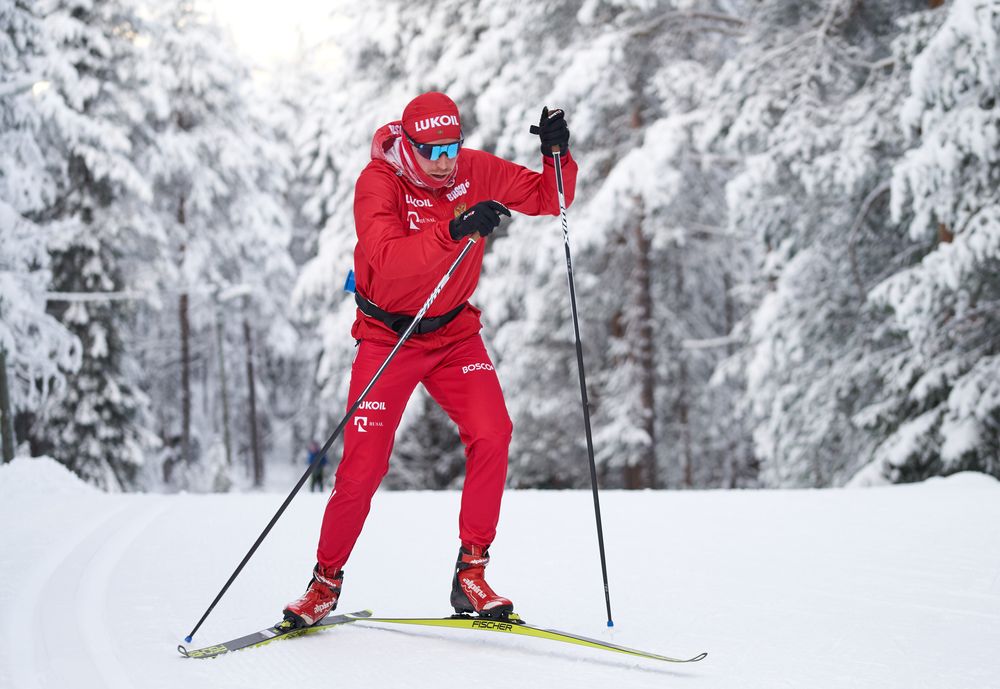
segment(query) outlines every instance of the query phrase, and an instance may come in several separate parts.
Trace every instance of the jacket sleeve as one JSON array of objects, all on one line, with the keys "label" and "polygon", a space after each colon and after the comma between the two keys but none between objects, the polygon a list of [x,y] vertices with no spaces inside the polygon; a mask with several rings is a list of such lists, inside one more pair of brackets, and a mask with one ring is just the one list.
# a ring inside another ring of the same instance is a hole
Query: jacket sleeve
[{"label": "jacket sleeve", "polygon": [[366,169],[359,178],[355,188],[354,211],[356,230],[359,244],[373,269],[386,279],[395,279],[413,277],[427,272],[454,255],[457,245],[450,235],[447,221],[430,223],[420,232],[410,235],[400,217],[401,209],[397,190],[382,174]]},{"label": "jacket sleeve", "polygon": [[[513,210],[529,215],[558,215],[560,211],[556,183],[554,158],[543,156],[543,171],[539,173],[522,166],[486,153],[490,159],[490,178],[493,197]],[[575,194],[575,185],[578,168],[577,164],[568,151],[562,157],[562,167],[564,190],[567,207],[572,204]]]}]

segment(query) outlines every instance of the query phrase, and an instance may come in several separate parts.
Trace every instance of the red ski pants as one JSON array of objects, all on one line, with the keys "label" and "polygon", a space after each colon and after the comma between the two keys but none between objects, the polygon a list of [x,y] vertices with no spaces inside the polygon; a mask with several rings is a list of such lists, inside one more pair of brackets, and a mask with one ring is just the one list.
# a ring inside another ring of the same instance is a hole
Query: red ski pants
[{"label": "red ski pants", "polygon": [[[324,514],[316,559],[324,568],[336,570],[344,566],[364,525],[373,495],[388,470],[395,433],[407,402],[419,382],[457,425],[465,447],[466,471],[459,520],[459,537],[463,543],[487,546],[494,540],[505,481],[512,426],[497,375],[479,334],[433,351],[403,345],[344,430],[344,455],[337,470],[334,488]],[[353,365],[347,408],[351,407],[390,353],[392,345],[362,341]]]}]

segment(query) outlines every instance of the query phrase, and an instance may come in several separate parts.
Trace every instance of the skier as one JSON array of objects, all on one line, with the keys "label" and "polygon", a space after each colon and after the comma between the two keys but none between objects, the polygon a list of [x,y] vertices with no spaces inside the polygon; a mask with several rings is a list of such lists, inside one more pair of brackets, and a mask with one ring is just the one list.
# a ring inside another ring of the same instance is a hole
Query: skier
[{"label": "skier", "polygon": [[480,310],[468,302],[478,283],[487,237],[512,210],[529,215],[559,215],[552,146],[560,148],[567,205],[573,201],[577,165],[568,153],[569,131],[562,111],[543,109],[538,126],[544,168],[541,174],[482,151],[463,147],[463,133],[458,106],[444,93],[428,92],[408,103],[400,119],[375,131],[369,163],[356,182],[354,205],[357,240],[354,254],[358,311],[351,333],[359,344],[351,375],[347,408],[352,407],[452,262],[470,239],[478,240],[423,319],[356,412],[344,432],[344,451],[322,522],[316,564],[305,594],[285,607],[284,618],[299,626],[311,626],[337,607],[347,561],[369,511],[371,498],[387,471],[395,433],[407,401],[419,382],[457,424],[467,458],[459,521],[460,547],[452,581],[451,604],[457,612],[500,618],[513,611],[513,602],[496,594],[484,579],[496,528],[505,481],[512,428],[497,375],[480,336]]},{"label": "skier", "polygon": [[314,439],[308,444],[307,463],[311,467],[315,461],[319,461],[319,467],[313,471],[310,489],[311,492],[322,491],[325,478],[325,472],[328,465],[328,458],[326,454],[319,456],[320,446]]}]

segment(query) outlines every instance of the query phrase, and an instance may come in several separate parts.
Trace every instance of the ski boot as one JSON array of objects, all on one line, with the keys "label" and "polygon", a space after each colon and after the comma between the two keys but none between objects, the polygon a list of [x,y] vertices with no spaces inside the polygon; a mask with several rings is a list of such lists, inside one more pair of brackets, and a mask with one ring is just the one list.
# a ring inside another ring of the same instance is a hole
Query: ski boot
[{"label": "ski boot", "polygon": [[457,614],[475,613],[483,617],[499,619],[509,618],[513,610],[513,602],[496,594],[485,580],[484,575],[485,566],[489,563],[488,547],[467,545],[463,544],[459,552],[452,586],[451,603]]},{"label": "ski boot", "polygon": [[312,577],[304,594],[299,598],[286,606],[283,611],[284,619],[296,627],[308,627],[321,620],[336,608],[341,591],[344,574],[343,570],[336,571],[326,570],[317,564],[314,568]]}]

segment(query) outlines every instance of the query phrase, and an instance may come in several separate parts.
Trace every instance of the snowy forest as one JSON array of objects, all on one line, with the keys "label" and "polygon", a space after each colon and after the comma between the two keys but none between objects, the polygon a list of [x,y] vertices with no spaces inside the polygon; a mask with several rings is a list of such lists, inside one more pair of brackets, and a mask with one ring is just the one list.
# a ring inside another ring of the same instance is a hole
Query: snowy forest
[{"label": "snowy forest", "polygon": [[[327,439],[345,411],[356,304],[343,287],[354,257],[354,180],[368,161],[372,134],[422,91],[444,90],[461,108],[466,144],[540,170],[538,139],[527,131],[544,106],[565,108],[580,174],[569,222],[600,485],[609,488],[817,487],[909,482],[970,469],[1000,476],[1000,0],[548,0],[330,1],[337,30],[266,74],[252,68],[199,4],[181,0],[0,0],[0,415],[4,457],[46,454],[108,491],[220,491],[254,489],[279,465],[304,470],[306,444]],[[558,218],[515,217],[491,243],[476,296],[514,426],[507,484],[523,488],[586,488],[589,475],[561,228]],[[443,411],[418,389],[400,426],[387,487],[433,489],[461,486],[465,459],[457,431]]]}]

